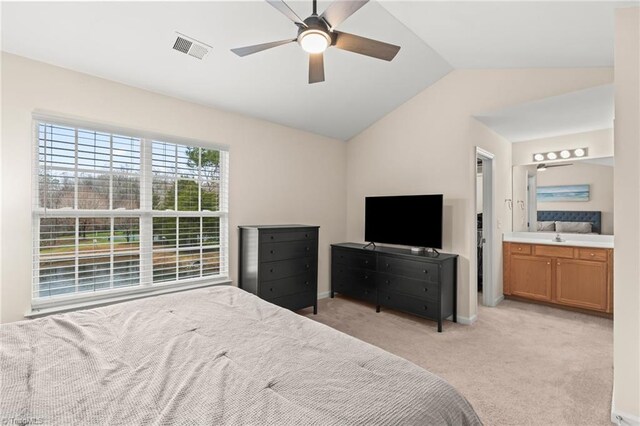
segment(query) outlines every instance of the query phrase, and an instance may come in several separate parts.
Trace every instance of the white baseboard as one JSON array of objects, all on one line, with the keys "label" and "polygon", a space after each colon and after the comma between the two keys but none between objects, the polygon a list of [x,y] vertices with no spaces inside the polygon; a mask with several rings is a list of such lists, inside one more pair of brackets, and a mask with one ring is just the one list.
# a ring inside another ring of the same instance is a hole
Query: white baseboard
[{"label": "white baseboard", "polygon": [[473,316],[469,317],[465,317],[458,315],[457,316],[457,322],[464,325],[470,325],[476,322],[477,318],[477,316],[475,313]]},{"label": "white baseboard", "polygon": [[324,292],[319,292],[317,296],[319,298],[317,299],[321,299],[328,298],[330,295],[330,291],[326,291]]},{"label": "white baseboard", "polygon": [[617,425],[622,426],[640,426],[640,417],[635,415],[631,415],[631,414],[616,410],[615,405],[615,398],[612,394],[611,413],[611,422]]},{"label": "white baseboard", "polygon": [[494,300],[493,305],[494,306],[496,306],[504,300],[504,294],[503,294],[498,297],[498,298]]}]

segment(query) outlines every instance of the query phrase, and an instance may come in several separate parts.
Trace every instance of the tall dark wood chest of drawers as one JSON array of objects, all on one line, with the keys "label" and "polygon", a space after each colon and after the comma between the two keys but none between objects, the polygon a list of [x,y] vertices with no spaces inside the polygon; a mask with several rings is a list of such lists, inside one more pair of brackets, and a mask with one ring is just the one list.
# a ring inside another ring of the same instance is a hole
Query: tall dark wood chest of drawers
[{"label": "tall dark wood chest of drawers", "polygon": [[438,322],[438,331],[442,332],[442,320],[451,316],[456,323],[457,285],[457,255],[442,253],[436,255],[430,254],[414,254],[408,249],[387,247],[363,248],[363,244],[349,243],[331,245],[331,297],[339,293],[375,304],[378,313],[383,306],[434,320]]},{"label": "tall dark wood chest of drawers", "polygon": [[260,225],[256,226],[239,226],[239,287],[281,307],[293,310],[298,310],[306,307],[314,306],[314,315],[317,311],[318,226],[300,225]]}]

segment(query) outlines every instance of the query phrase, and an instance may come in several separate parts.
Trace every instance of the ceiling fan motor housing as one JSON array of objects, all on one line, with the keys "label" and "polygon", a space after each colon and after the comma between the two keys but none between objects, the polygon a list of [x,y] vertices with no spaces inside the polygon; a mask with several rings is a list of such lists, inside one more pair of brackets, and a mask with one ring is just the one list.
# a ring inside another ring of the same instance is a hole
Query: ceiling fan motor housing
[{"label": "ceiling fan motor housing", "polygon": [[336,40],[336,36],[330,29],[327,23],[316,15],[312,15],[304,20],[305,27],[300,24],[298,34],[297,40],[299,44],[303,37],[308,34],[313,33],[320,34],[324,36],[327,40],[329,46],[334,45]]}]

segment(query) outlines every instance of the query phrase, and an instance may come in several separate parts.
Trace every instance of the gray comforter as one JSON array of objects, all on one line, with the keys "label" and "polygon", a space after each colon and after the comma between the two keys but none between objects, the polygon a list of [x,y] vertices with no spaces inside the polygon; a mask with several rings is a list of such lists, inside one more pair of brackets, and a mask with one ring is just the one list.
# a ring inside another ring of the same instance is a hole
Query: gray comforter
[{"label": "gray comforter", "polygon": [[383,424],[406,425],[474,425],[481,423],[468,402],[446,382],[413,364],[373,346],[301,316],[275,306],[234,287],[219,286],[143,299],[100,308],[8,324],[0,326],[1,353],[0,420],[1,424],[105,424],[114,425],[159,424],[193,425],[210,424],[258,425],[364,425]]}]

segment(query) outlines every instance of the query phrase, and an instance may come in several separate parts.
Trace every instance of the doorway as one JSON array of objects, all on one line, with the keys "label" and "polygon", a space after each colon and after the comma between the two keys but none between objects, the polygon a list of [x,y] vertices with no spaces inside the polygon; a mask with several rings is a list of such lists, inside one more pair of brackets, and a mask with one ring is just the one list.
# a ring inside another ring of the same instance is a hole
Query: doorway
[{"label": "doorway", "polygon": [[476,206],[475,210],[476,232],[476,252],[477,260],[476,264],[477,290],[482,296],[477,299],[485,306],[495,306],[498,298],[494,296],[495,290],[495,283],[493,270],[494,244],[494,226],[496,222],[494,216],[494,155],[476,146],[476,160],[475,164],[476,182]]}]

